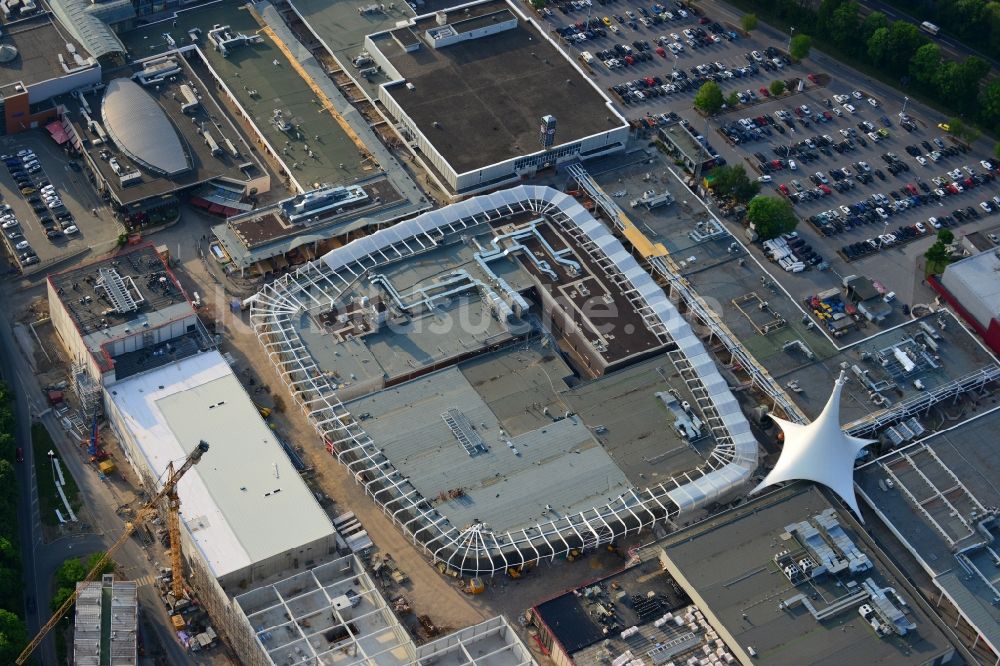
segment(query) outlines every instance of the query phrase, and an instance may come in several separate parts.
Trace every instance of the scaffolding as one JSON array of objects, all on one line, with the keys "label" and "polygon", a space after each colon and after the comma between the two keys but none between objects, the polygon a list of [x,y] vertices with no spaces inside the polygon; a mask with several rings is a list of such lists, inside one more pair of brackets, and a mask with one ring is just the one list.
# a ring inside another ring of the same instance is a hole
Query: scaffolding
[{"label": "scaffolding", "polygon": [[[409,219],[337,249],[270,284],[248,299],[251,325],[290,394],[319,432],[329,453],[336,456],[388,518],[433,560],[466,575],[492,575],[526,563],[564,556],[576,549],[594,548],[674,518],[680,513],[717,501],[745,485],[758,465],[758,445],[736,400],[707,351],[663,291],[608,230],[571,196],[547,187],[523,185],[471,199]],[[576,237],[578,244],[617,277],[617,283],[650,327],[663,340],[677,345],[670,358],[681,369],[718,443],[707,464],[644,489],[631,488],[605,504],[564,516],[552,511],[547,521],[500,533],[481,523],[456,528],[394,466],[338,397],[335,385],[312,357],[293,324],[306,313],[329,310],[359,277],[390,262],[407,259],[449,242],[460,242],[464,231],[520,213],[543,214]],[[707,308],[698,301],[694,308]]]},{"label": "scaffolding", "polygon": [[90,428],[94,420],[102,414],[103,408],[103,394],[101,385],[94,379],[88,370],[88,366],[85,362],[79,361],[73,364],[71,368],[72,378],[72,389],[77,398],[79,405],[78,416],[74,416],[70,420],[78,434],[84,434],[85,429]]},{"label": "scaffolding", "polygon": [[[754,291],[732,299],[731,303],[749,322],[758,334],[764,336],[781,329],[787,325],[787,321],[770,307],[769,303],[760,298],[756,291]],[[743,306],[751,301],[754,309],[765,314],[769,319],[759,326],[751,311],[747,311]]]}]

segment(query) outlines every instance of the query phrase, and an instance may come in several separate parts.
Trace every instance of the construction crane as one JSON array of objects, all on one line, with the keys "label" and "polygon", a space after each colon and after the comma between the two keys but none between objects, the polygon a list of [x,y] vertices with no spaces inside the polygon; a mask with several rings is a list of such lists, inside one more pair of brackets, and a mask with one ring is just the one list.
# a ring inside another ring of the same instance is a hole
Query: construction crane
[{"label": "construction crane", "polygon": [[[154,497],[136,511],[131,521],[127,521],[124,530],[118,538],[105,552],[82,582],[90,582],[95,580],[116,551],[128,540],[137,527],[155,517],[158,503],[167,497],[170,516],[178,521],[177,531],[179,536],[179,519],[176,514],[179,503],[176,492],[176,486],[187,471],[200,461],[210,447],[203,439],[187,457],[182,465],[175,470],[172,463],[168,467],[166,479],[162,487]],[[55,626],[66,614],[77,598],[78,593],[75,589],[18,656],[15,662],[18,666],[25,664],[31,655]],[[172,526],[171,528],[172,558],[174,589],[177,590],[177,582],[181,577],[179,539],[175,539]]]}]

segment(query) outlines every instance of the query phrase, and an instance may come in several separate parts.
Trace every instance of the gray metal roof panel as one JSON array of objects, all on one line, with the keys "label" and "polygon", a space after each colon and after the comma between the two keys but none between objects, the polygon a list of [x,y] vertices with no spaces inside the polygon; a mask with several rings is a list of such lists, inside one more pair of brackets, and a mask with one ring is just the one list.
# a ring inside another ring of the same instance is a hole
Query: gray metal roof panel
[{"label": "gray metal roof panel", "polygon": [[108,83],[101,105],[101,109],[105,127],[117,147],[138,163],[152,170],[171,176],[189,170],[191,166],[189,156],[176,130],[163,109],[152,96],[133,80],[124,78],[117,78]]}]

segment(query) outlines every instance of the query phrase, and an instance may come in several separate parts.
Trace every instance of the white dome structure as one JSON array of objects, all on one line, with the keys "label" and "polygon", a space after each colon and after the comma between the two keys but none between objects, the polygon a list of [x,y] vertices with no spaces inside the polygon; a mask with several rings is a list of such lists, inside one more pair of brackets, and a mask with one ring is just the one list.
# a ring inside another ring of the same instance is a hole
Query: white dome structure
[{"label": "white dome structure", "polygon": [[820,415],[808,425],[802,425],[771,416],[784,432],[784,445],[777,463],[763,481],[750,494],[756,493],[769,486],[788,481],[799,480],[808,480],[827,486],[839,495],[853,510],[857,518],[861,518],[853,486],[853,470],[856,457],[862,449],[875,441],[857,438],[844,433],[840,426],[839,417],[841,393],[846,380],[842,371],[835,383],[832,394]]}]

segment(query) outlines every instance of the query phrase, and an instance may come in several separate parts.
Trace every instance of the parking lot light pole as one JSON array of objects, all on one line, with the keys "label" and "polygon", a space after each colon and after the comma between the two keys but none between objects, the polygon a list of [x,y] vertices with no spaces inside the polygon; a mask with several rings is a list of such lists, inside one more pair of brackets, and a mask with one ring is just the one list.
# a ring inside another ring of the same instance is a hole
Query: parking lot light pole
[{"label": "parking lot light pole", "polygon": [[900,118],[901,118],[905,115],[907,104],[909,100],[908,96],[904,96],[904,102],[902,108],[902,109],[899,114]]},{"label": "parking lot light pole", "polygon": [[791,42],[794,36],[795,27],[790,27],[790,34],[787,51],[788,51],[789,55],[790,55],[791,46]]}]

